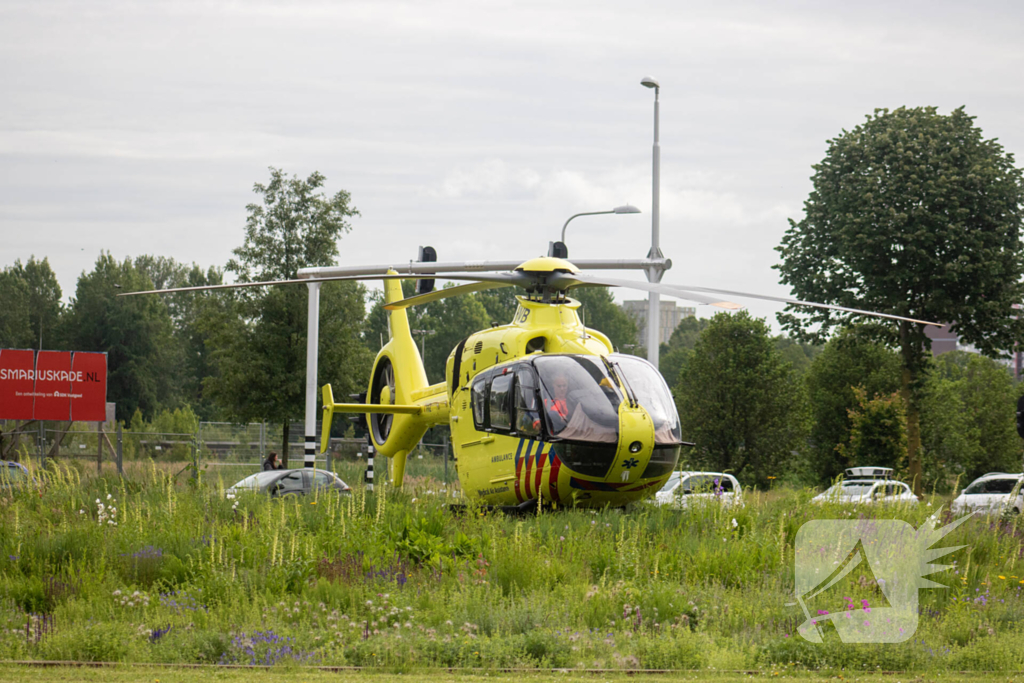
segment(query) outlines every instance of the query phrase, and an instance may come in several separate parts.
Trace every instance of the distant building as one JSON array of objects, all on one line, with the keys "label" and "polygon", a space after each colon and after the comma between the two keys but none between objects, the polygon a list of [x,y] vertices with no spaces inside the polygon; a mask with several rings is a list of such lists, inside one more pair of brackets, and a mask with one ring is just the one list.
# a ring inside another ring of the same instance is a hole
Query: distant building
[{"label": "distant building", "polygon": [[[683,318],[696,316],[696,307],[681,307],[671,300],[667,301],[663,300],[660,303],[660,332],[659,339],[660,343],[667,343],[672,334]],[[648,300],[643,300],[623,301],[621,308],[636,324],[638,335],[637,344],[646,348],[647,340],[647,318]]]},{"label": "distant building", "polygon": [[925,327],[925,334],[931,341],[931,349],[934,357],[959,349],[959,339],[957,334],[952,332],[950,323],[938,328],[930,325]]},{"label": "distant building", "polygon": [[[947,324],[938,329],[933,326],[925,326],[925,334],[931,341],[931,348],[933,357],[937,357],[945,353],[956,350],[964,351],[970,353],[978,353],[977,348],[972,345],[961,343],[957,334],[951,330],[951,325]],[[993,359],[999,363],[1013,369],[1015,380],[1019,380],[1021,376],[1021,368],[1022,360],[1020,351],[1013,350],[1006,357]]]}]

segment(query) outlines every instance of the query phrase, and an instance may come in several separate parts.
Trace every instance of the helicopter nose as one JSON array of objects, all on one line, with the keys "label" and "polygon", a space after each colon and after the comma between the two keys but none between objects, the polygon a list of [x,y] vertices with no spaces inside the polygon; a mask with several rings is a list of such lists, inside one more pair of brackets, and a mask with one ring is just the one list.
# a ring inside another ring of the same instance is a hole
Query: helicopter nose
[{"label": "helicopter nose", "polygon": [[609,483],[625,484],[631,482],[638,482],[651,457],[655,440],[655,432],[652,420],[646,410],[640,406],[633,407],[624,402],[619,409],[619,437],[615,460],[606,478]]}]

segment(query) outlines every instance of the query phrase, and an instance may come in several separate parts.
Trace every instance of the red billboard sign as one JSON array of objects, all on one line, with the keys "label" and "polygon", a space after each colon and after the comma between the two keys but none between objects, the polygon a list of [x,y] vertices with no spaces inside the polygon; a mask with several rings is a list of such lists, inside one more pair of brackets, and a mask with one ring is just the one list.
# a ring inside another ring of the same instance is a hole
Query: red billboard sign
[{"label": "red billboard sign", "polygon": [[103,421],[105,417],[106,389],[106,353],[17,350],[0,349],[0,419]]},{"label": "red billboard sign", "polygon": [[31,350],[18,350],[0,349],[0,419],[28,420],[33,419],[34,405],[34,380],[35,352]]},{"label": "red billboard sign", "polygon": [[69,420],[71,412],[70,408],[71,378],[71,352],[40,351],[36,354],[33,419],[42,420]]},{"label": "red billboard sign", "polygon": [[100,422],[106,420],[106,399],[107,357],[105,353],[94,353],[74,352],[72,360],[72,375],[70,400],[71,406],[71,419],[78,421],[91,421]]}]

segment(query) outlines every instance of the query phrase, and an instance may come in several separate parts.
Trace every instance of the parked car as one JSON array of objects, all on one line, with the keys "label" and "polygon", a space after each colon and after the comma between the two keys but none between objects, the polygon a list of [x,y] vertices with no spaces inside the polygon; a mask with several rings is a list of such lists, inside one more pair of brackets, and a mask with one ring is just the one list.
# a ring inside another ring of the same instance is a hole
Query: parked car
[{"label": "parked car", "polygon": [[1001,514],[1005,511],[1018,515],[1024,508],[1024,493],[1022,485],[1024,475],[995,472],[986,474],[974,481],[961,492],[952,502],[950,508],[954,515],[972,511]]},{"label": "parked car", "polygon": [[907,484],[893,479],[893,472],[892,468],[870,467],[856,467],[845,470],[845,478],[811,500],[818,504],[827,502],[865,504],[888,504],[897,503],[915,505],[919,502]]},{"label": "parked car", "polygon": [[311,493],[316,490],[326,491],[350,492],[350,487],[333,473],[322,470],[314,470],[302,468],[264,471],[248,476],[226,490],[226,498],[235,498],[241,491],[252,491],[268,493],[275,498],[304,495]]},{"label": "parked car", "polygon": [[673,472],[666,484],[657,492],[654,502],[660,505],[674,505],[685,507],[699,500],[716,501],[726,506],[733,505],[743,505],[741,488],[735,477],[726,473],[686,471],[682,472]]},{"label": "parked car", "polygon": [[26,468],[22,465],[18,463],[9,461],[0,461],[0,492],[7,491],[12,491],[17,488],[23,488],[34,484],[34,479]]}]

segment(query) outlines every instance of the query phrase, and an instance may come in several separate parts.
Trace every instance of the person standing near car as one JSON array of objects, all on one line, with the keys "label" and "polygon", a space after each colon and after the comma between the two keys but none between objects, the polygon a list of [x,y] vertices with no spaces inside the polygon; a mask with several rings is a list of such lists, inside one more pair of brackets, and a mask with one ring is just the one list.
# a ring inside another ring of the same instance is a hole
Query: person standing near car
[{"label": "person standing near car", "polygon": [[272,451],[264,462],[262,467],[263,471],[267,471],[284,469],[283,463],[280,462],[276,452]]}]

